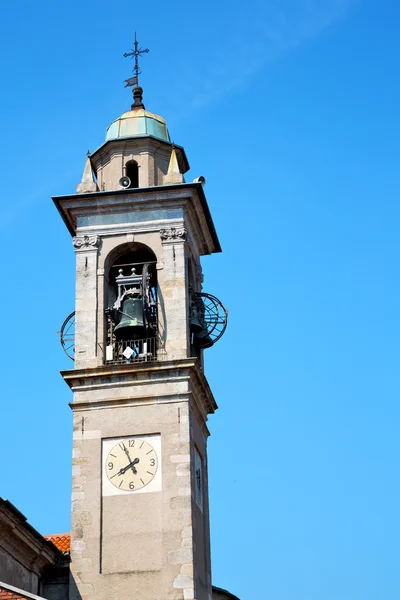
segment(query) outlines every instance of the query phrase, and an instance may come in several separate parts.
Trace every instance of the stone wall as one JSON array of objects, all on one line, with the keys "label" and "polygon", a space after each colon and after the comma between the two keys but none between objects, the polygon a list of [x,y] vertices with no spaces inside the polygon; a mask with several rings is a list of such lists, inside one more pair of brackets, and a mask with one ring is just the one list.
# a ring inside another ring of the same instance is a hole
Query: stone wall
[{"label": "stone wall", "polygon": [[3,581],[8,584],[20,587],[23,589],[33,593],[37,592],[39,583],[37,574],[31,572],[28,564],[24,565],[21,561],[21,557],[18,558],[9,551],[2,547],[0,538],[0,581]]}]

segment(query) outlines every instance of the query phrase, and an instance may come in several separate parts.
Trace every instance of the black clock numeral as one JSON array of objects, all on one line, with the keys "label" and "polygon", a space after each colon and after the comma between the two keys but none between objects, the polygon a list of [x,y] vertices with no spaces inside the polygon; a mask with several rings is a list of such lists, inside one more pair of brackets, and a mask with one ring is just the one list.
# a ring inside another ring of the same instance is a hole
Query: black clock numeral
[{"label": "black clock numeral", "polygon": [[114,466],[112,462],[109,462],[108,465],[108,469],[111,470],[112,470]]},{"label": "black clock numeral", "polygon": [[134,482],[130,482],[129,485],[129,487],[132,491],[134,488]]},{"label": "black clock numeral", "polygon": [[134,447],[135,443],[135,442],[134,438],[133,440],[129,440],[129,447]]},{"label": "black clock numeral", "polygon": [[150,465],[153,466],[155,466],[155,460],[153,457],[150,461]]}]

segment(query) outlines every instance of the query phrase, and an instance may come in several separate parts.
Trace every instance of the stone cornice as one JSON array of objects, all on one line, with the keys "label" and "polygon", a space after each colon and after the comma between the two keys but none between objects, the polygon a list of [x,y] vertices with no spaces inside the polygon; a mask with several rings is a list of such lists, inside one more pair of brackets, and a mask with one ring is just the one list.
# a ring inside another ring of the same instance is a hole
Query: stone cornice
[{"label": "stone cornice", "polygon": [[[147,363],[141,363],[125,365],[105,365],[100,367],[88,369],[77,369],[60,372],[66,382],[74,392],[90,392],[101,388],[103,397],[95,400],[80,398],[75,400],[70,405],[72,409],[87,410],[100,407],[156,403],[165,403],[188,399],[193,402],[206,422],[208,414],[212,413],[218,408],[206,378],[200,368],[197,358],[184,359]],[[154,396],[150,393],[133,397],[129,395],[116,397],[113,391],[116,387],[143,386],[147,384],[168,383],[174,383],[185,380],[188,384],[187,391],[177,393],[166,390],[164,394]]]},{"label": "stone cornice", "polygon": [[18,555],[20,562],[26,561],[28,567],[39,573],[44,567],[55,564],[61,555],[58,549],[27,522],[26,518],[13,504],[6,500],[0,499],[0,529],[7,533],[1,534],[2,544],[5,550],[10,549],[13,555]]},{"label": "stone cornice", "polygon": [[[182,208],[194,239],[195,239],[200,254],[209,254],[221,251],[219,242],[202,186],[199,182],[189,184],[179,184],[129,189],[54,197],[53,200],[67,227],[74,237],[77,232],[77,217],[88,217],[95,214],[112,214],[136,211]],[[160,221],[160,229],[166,229],[169,221],[164,219]],[[131,226],[134,233],[135,224]]]}]

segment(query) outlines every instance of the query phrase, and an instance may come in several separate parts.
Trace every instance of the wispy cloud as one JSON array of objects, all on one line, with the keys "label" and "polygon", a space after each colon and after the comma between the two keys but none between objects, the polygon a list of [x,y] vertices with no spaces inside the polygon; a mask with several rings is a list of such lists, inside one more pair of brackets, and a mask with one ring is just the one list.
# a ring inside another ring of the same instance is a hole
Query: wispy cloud
[{"label": "wispy cloud", "polygon": [[309,39],[318,36],[326,29],[346,16],[360,0],[269,0],[251,0],[247,6],[245,2],[229,2],[229,10],[224,13],[222,22],[218,24],[218,19],[211,24],[210,41],[203,53],[203,65],[187,64],[185,73],[180,72],[180,79],[174,83],[175,94],[180,100],[180,107],[185,106],[190,111],[207,105],[242,85],[248,80],[284,54],[294,49]]}]

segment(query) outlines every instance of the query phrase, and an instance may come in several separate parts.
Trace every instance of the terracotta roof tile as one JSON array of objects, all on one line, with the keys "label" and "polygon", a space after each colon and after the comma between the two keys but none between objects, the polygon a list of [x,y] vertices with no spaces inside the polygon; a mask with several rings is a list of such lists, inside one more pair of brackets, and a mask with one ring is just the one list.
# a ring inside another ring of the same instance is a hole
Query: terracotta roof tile
[{"label": "terracotta roof tile", "polygon": [[66,533],[62,534],[55,534],[44,536],[47,540],[51,541],[60,551],[65,553],[70,551],[70,535],[69,533]]},{"label": "terracotta roof tile", "polygon": [[17,593],[6,589],[0,586],[0,600],[26,600],[26,597],[21,595]]},{"label": "terracotta roof tile", "polygon": [[44,598],[35,595],[15,587],[8,584],[2,583],[0,581],[0,600],[44,600]]}]

